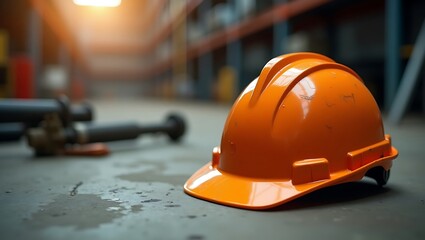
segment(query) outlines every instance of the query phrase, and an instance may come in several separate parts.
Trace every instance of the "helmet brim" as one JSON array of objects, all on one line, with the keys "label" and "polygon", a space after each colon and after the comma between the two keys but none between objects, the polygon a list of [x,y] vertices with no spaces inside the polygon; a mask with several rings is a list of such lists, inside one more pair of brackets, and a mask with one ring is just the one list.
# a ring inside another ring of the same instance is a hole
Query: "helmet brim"
[{"label": "helmet brim", "polygon": [[353,171],[347,170],[331,174],[329,179],[302,184],[294,185],[290,179],[285,181],[251,178],[238,176],[222,171],[208,163],[191,176],[184,185],[184,191],[190,195],[204,200],[234,207],[257,210],[273,208],[319,189],[345,182],[357,181],[363,178],[368,170],[378,166],[384,167],[385,170],[390,169],[393,160],[398,154],[397,150],[392,147],[392,155],[378,159]]}]

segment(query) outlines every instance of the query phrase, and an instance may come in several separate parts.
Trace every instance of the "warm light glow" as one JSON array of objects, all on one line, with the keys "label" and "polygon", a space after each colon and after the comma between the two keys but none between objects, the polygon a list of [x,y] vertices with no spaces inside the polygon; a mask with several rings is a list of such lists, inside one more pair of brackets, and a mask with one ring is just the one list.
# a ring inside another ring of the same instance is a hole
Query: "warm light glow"
[{"label": "warm light glow", "polygon": [[73,0],[73,1],[76,5],[85,6],[106,7],[116,7],[120,5],[121,4],[121,0]]}]

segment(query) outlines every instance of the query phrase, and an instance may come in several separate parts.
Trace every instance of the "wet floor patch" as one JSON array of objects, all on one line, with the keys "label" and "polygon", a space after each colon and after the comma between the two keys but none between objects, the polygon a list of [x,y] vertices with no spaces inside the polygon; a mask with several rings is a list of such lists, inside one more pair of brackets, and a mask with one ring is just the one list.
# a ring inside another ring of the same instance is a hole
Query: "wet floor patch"
[{"label": "wet floor patch", "polygon": [[[182,216],[182,218],[195,219],[199,216],[196,215],[185,215],[187,216]],[[200,215],[203,217],[204,217],[208,216],[205,214]]]},{"label": "wet floor patch", "polygon": [[163,205],[168,208],[181,207],[181,205],[179,204],[166,204],[168,205]]},{"label": "wet floor patch", "polygon": [[141,201],[143,203],[149,203],[158,202],[162,200],[160,199],[150,199]]},{"label": "wet floor patch", "polygon": [[113,201],[102,199],[98,195],[90,194],[79,194],[74,196],[64,195],[60,195],[52,202],[46,205],[40,207],[39,211],[32,214],[31,218],[25,221],[30,227],[37,228],[44,228],[52,226],[73,226],[77,229],[97,228],[102,224],[110,223],[115,219],[122,217],[124,214],[121,212],[126,209],[118,204],[118,203]]},{"label": "wet floor patch", "polygon": [[117,176],[119,178],[123,180],[134,182],[156,182],[167,183],[171,185],[182,185],[187,180],[188,176],[186,175],[175,175],[177,174],[167,175],[163,174],[155,170],[150,170],[146,171],[138,172],[135,173],[125,174]]},{"label": "wet floor patch", "polygon": [[145,163],[151,165],[155,168],[148,170],[139,172],[120,175],[116,176],[119,178],[123,180],[134,182],[156,182],[167,183],[173,185],[182,185],[187,180],[188,176],[186,175],[170,174],[172,175],[164,174],[163,173],[166,168],[164,163],[158,162],[154,163],[150,162]]},{"label": "wet floor patch", "polygon": [[187,239],[190,240],[203,240],[205,237],[202,235],[193,234],[193,235],[188,236]]},{"label": "wet floor patch", "polygon": [[141,212],[142,210],[143,205],[142,204],[138,204],[136,205],[132,205],[131,208],[131,212],[136,213]]}]

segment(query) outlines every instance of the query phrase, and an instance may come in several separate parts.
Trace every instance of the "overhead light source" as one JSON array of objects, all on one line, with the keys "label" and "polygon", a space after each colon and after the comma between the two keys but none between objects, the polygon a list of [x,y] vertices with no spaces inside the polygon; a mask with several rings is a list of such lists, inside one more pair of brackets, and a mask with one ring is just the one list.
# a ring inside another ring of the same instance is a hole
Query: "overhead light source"
[{"label": "overhead light source", "polygon": [[86,6],[103,7],[116,7],[120,5],[121,4],[121,0],[73,0],[74,4],[81,6]]}]

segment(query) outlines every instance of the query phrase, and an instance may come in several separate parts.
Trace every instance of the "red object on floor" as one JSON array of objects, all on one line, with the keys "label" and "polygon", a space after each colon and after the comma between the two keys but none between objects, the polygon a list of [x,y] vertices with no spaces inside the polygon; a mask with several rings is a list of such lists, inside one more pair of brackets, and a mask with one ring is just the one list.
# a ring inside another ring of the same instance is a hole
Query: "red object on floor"
[{"label": "red object on floor", "polygon": [[14,86],[14,98],[21,98],[25,99],[32,98],[34,97],[33,85],[34,87],[33,78],[33,64],[30,58],[26,56],[16,56],[11,58],[11,63],[12,83]]}]

